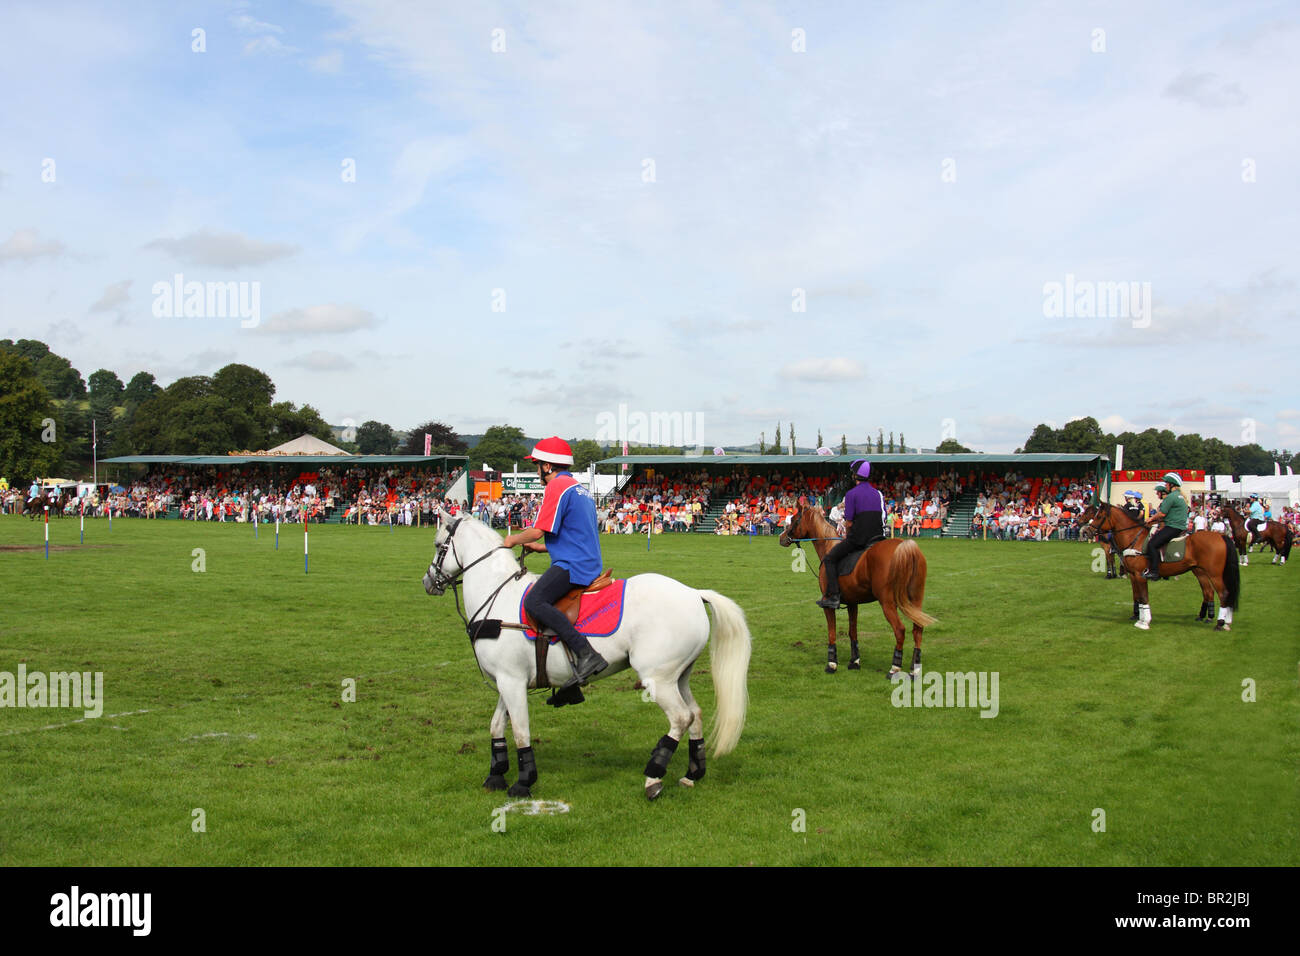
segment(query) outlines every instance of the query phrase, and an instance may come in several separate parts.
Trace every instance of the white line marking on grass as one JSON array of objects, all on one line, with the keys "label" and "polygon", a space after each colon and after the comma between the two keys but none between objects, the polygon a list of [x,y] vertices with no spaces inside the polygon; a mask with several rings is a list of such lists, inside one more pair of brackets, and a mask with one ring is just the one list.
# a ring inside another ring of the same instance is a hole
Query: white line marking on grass
[{"label": "white line marking on grass", "polygon": [[[100,718],[80,718],[68,722],[40,727],[8,730],[0,734],[2,736],[52,730],[83,723]],[[107,715],[108,719],[150,713],[149,710],[138,710],[136,711]],[[114,729],[126,729],[115,726]]]},{"label": "white line marking on grass", "polygon": [[257,740],[259,735],[250,733],[233,735],[228,732],[209,732],[203,734],[195,735],[184,739],[187,740],[198,740],[208,738],[216,738],[236,736],[250,740]]}]

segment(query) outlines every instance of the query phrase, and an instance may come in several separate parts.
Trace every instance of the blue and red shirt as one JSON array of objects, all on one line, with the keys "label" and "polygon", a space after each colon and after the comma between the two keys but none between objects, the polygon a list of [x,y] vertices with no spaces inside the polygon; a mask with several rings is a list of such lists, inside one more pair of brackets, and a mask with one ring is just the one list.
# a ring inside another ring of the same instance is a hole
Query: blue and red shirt
[{"label": "blue and red shirt", "polygon": [[533,527],[543,531],[545,543],[553,565],[565,568],[573,586],[585,586],[600,576],[602,566],[595,504],[588,491],[568,472],[557,472],[546,485],[541,506]]}]

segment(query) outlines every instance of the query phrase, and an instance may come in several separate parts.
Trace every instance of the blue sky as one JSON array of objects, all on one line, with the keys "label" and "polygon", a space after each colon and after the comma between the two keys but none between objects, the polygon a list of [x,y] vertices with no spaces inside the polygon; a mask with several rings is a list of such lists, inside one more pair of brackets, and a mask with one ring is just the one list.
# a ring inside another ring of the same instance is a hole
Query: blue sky
[{"label": "blue sky", "polygon": [[[1300,15],[1291,4],[866,4],[348,3],[7,3],[0,58],[0,336],[42,338],[82,370],[151,371],[164,383],[240,360],[269,372],[282,399],[314,403],[329,421],[380,419],[401,429],[435,416],[468,433],[505,421],[533,434],[594,435],[602,411],[684,412],[702,421],[707,444],[743,444],[794,420],[801,445],[902,430],[912,444],[934,447],[950,420],[959,441],[985,451],[1013,451],[1037,424],[1093,414],[1110,430],[1159,426],[1242,442],[1245,420],[1265,447],[1300,447],[1296,289],[1299,133],[1291,103],[1300,88]],[[261,308],[256,328],[233,316],[157,317],[152,287],[178,273],[196,283],[258,282]],[[1081,283],[1150,283],[1151,310],[1064,319],[1045,316],[1044,285],[1072,275]]]}]

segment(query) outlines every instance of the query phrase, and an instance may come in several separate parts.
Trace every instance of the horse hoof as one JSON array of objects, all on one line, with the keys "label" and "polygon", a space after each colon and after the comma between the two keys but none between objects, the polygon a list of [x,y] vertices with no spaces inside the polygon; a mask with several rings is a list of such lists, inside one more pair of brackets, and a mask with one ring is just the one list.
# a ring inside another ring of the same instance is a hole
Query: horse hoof
[{"label": "horse hoof", "polygon": [[645,792],[647,799],[652,801],[658,798],[662,792],[663,788],[662,780],[657,780],[646,785]]},{"label": "horse hoof", "polygon": [[847,669],[854,670],[860,670],[860,658],[856,658],[847,663]]},{"label": "horse hoof", "polygon": [[509,787],[508,791],[508,795],[512,797],[521,797],[526,798],[531,797],[531,790],[529,786],[517,783]]},{"label": "horse hoof", "polygon": [[679,784],[685,787],[694,788],[695,782],[687,777],[683,777],[679,779]]},{"label": "horse hoof", "polygon": [[494,774],[488,776],[483,785],[484,789],[488,791],[499,791],[507,789],[507,783],[505,779],[502,775]]},{"label": "horse hoof", "polygon": [[837,664],[833,662],[828,662],[825,669],[825,673],[831,674],[836,673],[837,669]]},{"label": "horse hoof", "polygon": [[1223,620],[1216,621],[1216,624],[1214,630],[1219,631],[1224,631],[1228,629]]},{"label": "horse hoof", "polygon": [[1139,620],[1134,625],[1134,627],[1144,630],[1149,630],[1150,626],[1147,622]]}]

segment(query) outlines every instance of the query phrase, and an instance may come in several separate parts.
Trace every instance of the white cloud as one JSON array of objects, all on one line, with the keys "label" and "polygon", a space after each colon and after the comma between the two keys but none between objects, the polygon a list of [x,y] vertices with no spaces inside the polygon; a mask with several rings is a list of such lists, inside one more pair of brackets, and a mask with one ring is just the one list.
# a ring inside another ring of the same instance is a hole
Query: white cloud
[{"label": "white cloud", "polygon": [[219,233],[206,230],[201,230],[178,239],[160,238],[147,243],[143,248],[163,251],[188,264],[232,268],[260,265],[296,254],[300,247],[289,243],[263,242],[235,233]]},{"label": "white cloud", "polygon": [[339,353],[322,350],[315,350],[288,361],[284,364],[310,370],[324,372],[352,370],[357,367],[355,362]]},{"label": "white cloud", "polygon": [[865,370],[859,361],[841,357],[829,358],[831,359],[813,358],[803,359],[787,365],[781,371],[781,375],[785,378],[809,382],[836,382],[858,380],[865,377]]},{"label": "white cloud", "polygon": [[1243,105],[1247,98],[1238,83],[1226,83],[1220,80],[1216,74],[1207,72],[1195,73],[1184,71],[1170,83],[1164,92],[1165,96],[1181,101],[1192,103],[1203,108],[1218,109]]},{"label": "white cloud", "polygon": [[330,304],[323,304],[276,313],[258,328],[261,333],[287,336],[337,334],[347,333],[375,327],[378,321],[372,313],[357,306]]},{"label": "white cloud", "polygon": [[129,295],[128,290],[133,280],[128,279],[108,286],[104,291],[99,300],[90,307],[90,311],[94,312],[109,311],[117,306],[129,301]]},{"label": "white cloud", "polygon": [[37,229],[30,228],[16,230],[6,241],[0,244],[0,262],[20,260],[26,262],[45,257],[56,257],[62,255],[65,249],[62,243],[55,240],[41,240]]}]

